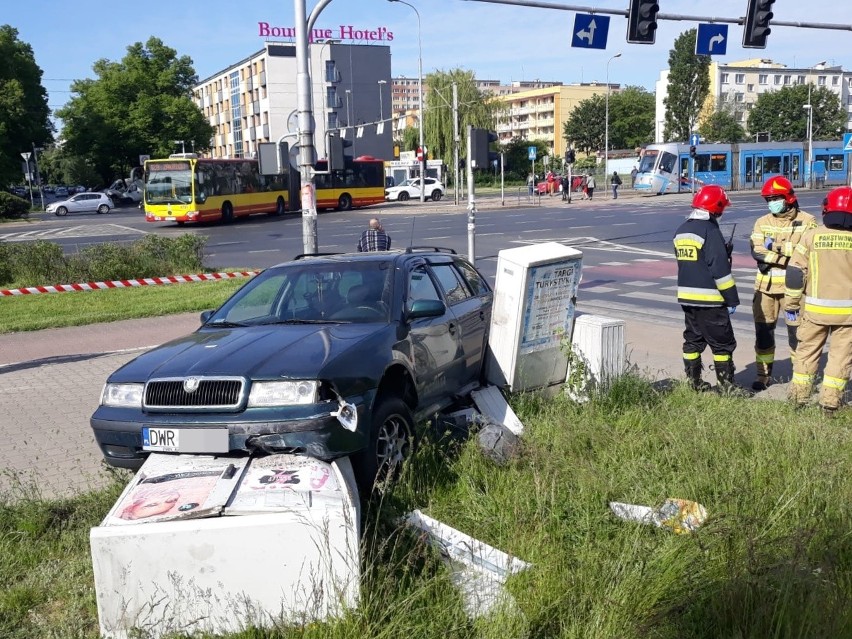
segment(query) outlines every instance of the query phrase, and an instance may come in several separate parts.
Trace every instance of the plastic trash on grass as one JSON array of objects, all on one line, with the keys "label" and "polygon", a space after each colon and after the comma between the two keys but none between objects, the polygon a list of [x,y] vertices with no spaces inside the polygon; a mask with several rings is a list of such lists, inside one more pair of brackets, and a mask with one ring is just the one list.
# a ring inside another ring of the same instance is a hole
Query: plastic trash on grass
[{"label": "plastic trash on grass", "polygon": [[649,524],[662,528],[667,528],[677,534],[687,534],[693,532],[706,521],[707,513],[704,506],[696,502],[683,499],[669,498],[657,507],[653,507],[615,502],[610,502],[609,506],[615,516],[627,521]]}]

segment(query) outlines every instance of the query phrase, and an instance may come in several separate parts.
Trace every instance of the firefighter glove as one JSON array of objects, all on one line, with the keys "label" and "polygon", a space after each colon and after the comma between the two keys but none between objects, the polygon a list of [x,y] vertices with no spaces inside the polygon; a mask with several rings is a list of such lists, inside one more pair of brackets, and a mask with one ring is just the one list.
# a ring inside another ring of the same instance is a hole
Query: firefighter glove
[{"label": "firefighter glove", "polygon": [[799,319],[800,315],[799,310],[786,310],[785,313],[786,322],[791,325],[799,325]]},{"label": "firefighter glove", "polygon": [[770,237],[767,237],[764,242],[764,246],[767,250],[771,251],[773,248],[774,243],[774,239]]}]

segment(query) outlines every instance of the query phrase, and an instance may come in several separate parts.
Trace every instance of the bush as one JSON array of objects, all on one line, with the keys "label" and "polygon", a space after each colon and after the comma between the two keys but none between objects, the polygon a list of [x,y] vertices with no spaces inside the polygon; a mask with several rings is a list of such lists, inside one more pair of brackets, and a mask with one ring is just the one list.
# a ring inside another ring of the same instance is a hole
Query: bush
[{"label": "bush", "polygon": [[0,190],[0,218],[17,219],[27,217],[30,209],[30,203],[23,199],[6,192]]}]

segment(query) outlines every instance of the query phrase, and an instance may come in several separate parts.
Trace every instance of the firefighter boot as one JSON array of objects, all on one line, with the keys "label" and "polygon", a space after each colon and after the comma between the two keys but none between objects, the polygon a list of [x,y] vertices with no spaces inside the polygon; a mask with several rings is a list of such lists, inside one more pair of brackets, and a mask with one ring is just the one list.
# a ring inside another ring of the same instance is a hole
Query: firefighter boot
[{"label": "firefighter boot", "polygon": [[696,391],[703,392],[709,390],[712,385],[702,379],[702,365],[701,360],[692,360],[685,363],[685,368],[689,384],[692,389]]},{"label": "firefighter boot", "polygon": [[734,382],[734,374],[735,370],[733,361],[728,361],[716,361],[715,368],[718,384],[717,388],[720,393],[725,395],[740,396],[744,397],[750,394]]},{"label": "firefighter boot", "polygon": [[752,389],[755,391],[763,391],[767,389],[771,382],[771,378],[773,366],[773,363],[769,363],[761,362],[758,355],[758,361],[756,361],[757,376],[752,385]]}]

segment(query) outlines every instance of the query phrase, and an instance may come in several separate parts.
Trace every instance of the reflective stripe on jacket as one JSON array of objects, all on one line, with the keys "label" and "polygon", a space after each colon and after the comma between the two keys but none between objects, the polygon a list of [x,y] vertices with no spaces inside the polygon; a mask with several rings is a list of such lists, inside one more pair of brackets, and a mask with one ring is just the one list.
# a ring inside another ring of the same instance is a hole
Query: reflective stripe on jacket
[{"label": "reflective stripe on jacket", "polygon": [[722,306],[735,307],[740,303],[724,241],[717,220],[700,211],[695,211],[691,217],[678,228],[673,241],[678,265],[678,302],[683,305],[692,306]]},{"label": "reflective stripe on jacket", "polygon": [[[813,216],[803,211],[793,209],[787,214],[776,216],[769,213],[756,220],[750,238],[752,256],[757,262],[769,266],[757,271],[755,282],[755,290],[765,293],[784,295],[786,268],[795,248],[805,231],[817,227],[817,221]],[[772,250],[765,249],[766,238],[772,238],[773,242]]]},{"label": "reflective stripe on jacket", "polygon": [[852,231],[821,226],[806,232],[795,249],[787,269],[784,307],[788,310],[802,309],[803,315],[815,324],[845,326],[852,325]]}]

